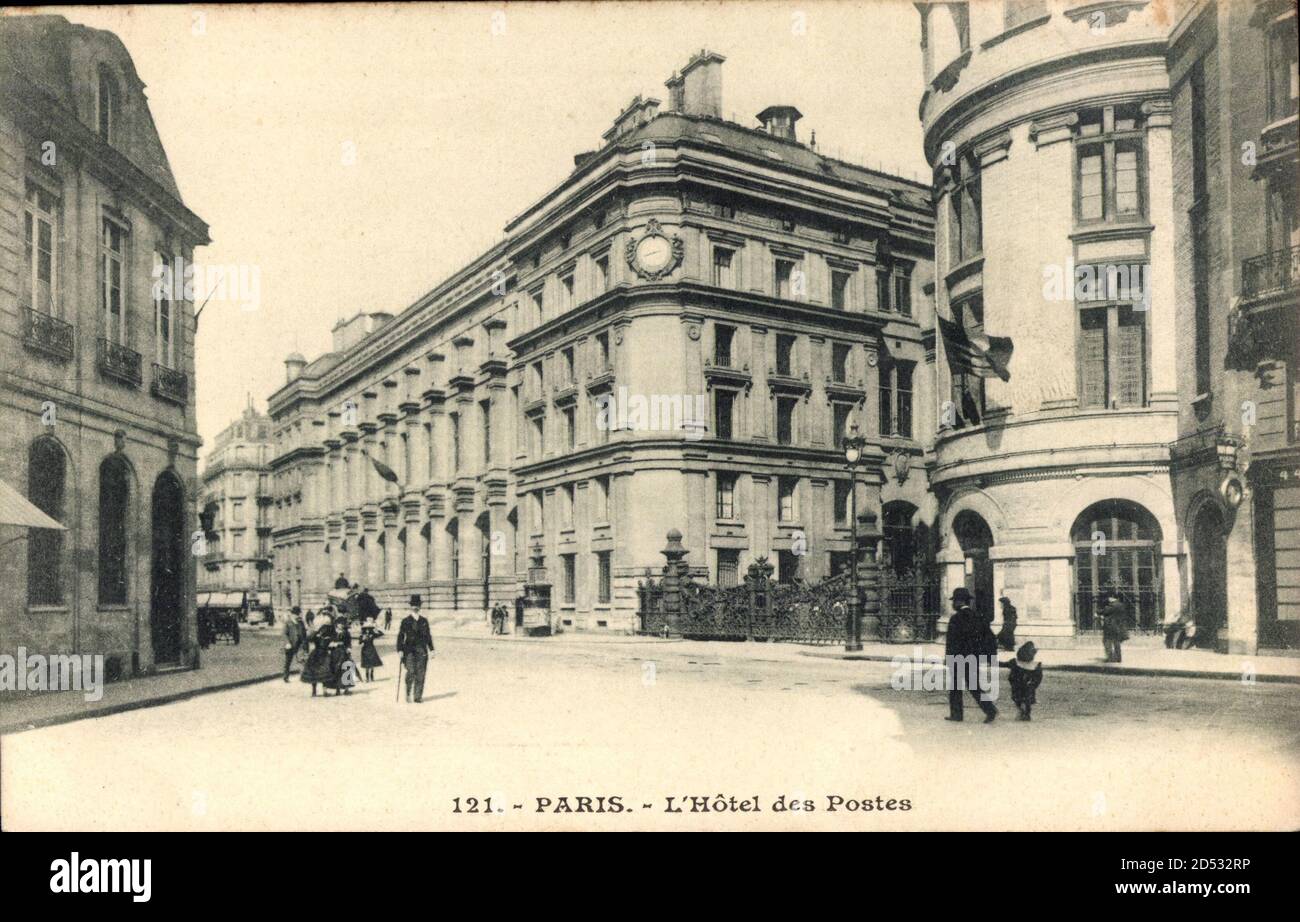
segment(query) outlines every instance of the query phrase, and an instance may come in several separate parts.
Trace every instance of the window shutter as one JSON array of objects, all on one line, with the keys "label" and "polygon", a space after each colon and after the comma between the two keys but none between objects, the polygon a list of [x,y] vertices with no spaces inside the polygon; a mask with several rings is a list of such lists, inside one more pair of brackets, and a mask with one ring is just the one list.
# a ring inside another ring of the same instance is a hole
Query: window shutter
[{"label": "window shutter", "polygon": [[1141,406],[1144,402],[1145,369],[1144,364],[1144,326],[1140,316],[1131,311],[1123,311],[1120,319],[1117,364],[1117,396],[1119,404],[1125,406]]},{"label": "window shutter", "polygon": [[1081,347],[1081,383],[1080,404],[1084,407],[1106,407],[1106,316],[1104,311],[1086,311],[1082,316]]}]

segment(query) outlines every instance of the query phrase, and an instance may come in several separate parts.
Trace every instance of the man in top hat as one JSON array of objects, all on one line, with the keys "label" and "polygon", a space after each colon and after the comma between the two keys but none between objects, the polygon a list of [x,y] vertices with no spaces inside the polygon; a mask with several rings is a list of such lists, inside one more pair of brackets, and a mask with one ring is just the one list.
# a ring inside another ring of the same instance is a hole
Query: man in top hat
[{"label": "man in top hat", "polygon": [[434,649],[429,622],[422,612],[422,600],[420,594],[413,594],[410,598],[411,611],[400,624],[396,647],[407,673],[405,689],[407,702],[421,703],[429,655]]},{"label": "man in top hat", "polygon": [[1101,600],[1107,603],[1100,613],[1102,621],[1103,642],[1106,661],[1117,663],[1122,662],[1122,642],[1129,638],[1127,609],[1118,594],[1112,591],[1104,594]]},{"label": "man in top hat", "polygon": [[984,700],[983,666],[985,659],[995,664],[997,644],[988,622],[972,610],[972,595],[966,587],[958,587],[952,592],[951,601],[954,612],[948,623],[945,647],[945,657],[948,667],[950,715],[946,719],[952,721],[963,721],[962,691],[968,689],[985,715],[985,723],[991,723],[999,713],[991,700]]}]

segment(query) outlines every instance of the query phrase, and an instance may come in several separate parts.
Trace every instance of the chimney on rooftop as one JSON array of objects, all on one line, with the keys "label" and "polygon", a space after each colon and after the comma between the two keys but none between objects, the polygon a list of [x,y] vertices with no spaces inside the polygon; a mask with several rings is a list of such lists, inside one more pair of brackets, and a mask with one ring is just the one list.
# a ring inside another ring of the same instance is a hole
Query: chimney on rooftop
[{"label": "chimney on rooftop", "polygon": [[785,105],[774,105],[765,109],[756,116],[766,132],[773,136],[793,141],[797,140],[795,125],[802,116],[796,107]]},{"label": "chimney on rooftop", "polygon": [[679,73],[675,73],[665,84],[670,94],[670,109],[684,114],[717,118],[722,118],[722,83],[721,66],[726,57],[703,48],[689,60]]}]

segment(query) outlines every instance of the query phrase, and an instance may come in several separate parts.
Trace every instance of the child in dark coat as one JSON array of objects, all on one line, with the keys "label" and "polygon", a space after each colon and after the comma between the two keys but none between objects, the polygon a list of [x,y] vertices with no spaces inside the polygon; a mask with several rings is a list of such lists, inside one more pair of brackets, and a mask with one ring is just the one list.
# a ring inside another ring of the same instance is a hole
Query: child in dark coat
[{"label": "child in dark coat", "polygon": [[1009,682],[1013,701],[1018,711],[1017,720],[1031,721],[1031,710],[1036,701],[1036,690],[1042,681],[1042,666],[1036,657],[1037,649],[1031,640],[1021,646],[1014,659],[1002,664],[1010,668]]}]

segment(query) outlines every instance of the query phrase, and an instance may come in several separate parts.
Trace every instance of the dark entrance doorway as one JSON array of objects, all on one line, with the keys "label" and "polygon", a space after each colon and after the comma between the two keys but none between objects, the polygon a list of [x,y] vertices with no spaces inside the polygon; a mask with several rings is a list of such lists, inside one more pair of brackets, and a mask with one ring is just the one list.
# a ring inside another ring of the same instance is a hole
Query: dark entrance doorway
[{"label": "dark entrance doorway", "polygon": [[186,547],[184,528],[185,499],[183,487],[174,473],[165,472],[157,478],[152,495],[152,570],[150,608],[151,635],[155,663],[176,665],[181,659]]},{"label": "dark entrance doorway", "polygon": [[964,557],[965,587],[970,590],[974,598],[973,611],[991,620],[994,614],[993,601],[994,589],[993,566],[988,554],[993,542],[990,526],[977,514],[970,511],[963,511],[954,519],[953,530]]},{"label": "dark entrance doorway", "polygon": [[1213,502],[1205,502],[1197,513],[1193,523],[1192,536],[1192,564],[1193,570],[1192,601],[1197,643],[1201,646],[1214,646],[1219,630],[1224,624],[1226,613],[1226,539],[1223,515]]}]

